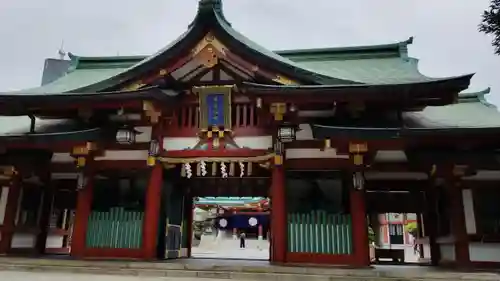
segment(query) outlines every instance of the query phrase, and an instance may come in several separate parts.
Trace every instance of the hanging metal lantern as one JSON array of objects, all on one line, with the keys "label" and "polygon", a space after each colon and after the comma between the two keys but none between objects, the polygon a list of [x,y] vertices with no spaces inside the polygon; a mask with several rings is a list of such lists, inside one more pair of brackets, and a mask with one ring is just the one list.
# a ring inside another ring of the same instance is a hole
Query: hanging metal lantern
[{"label": "hanging metal lantern", "polygon": [[363,173],[361,172],[355,172],[353,175],[353,186],[355,190],[363,190],[364,188],[365,183],[365,179]]},{"label": "hanging metal lantern", "polygon": [[119,144],[131,144],[135,142],[135,140],[137,132],[132,128],[127,127],[123,127],[119,129],[118,128],[116,135],[116,139]]},{"label": "hanging metal lantern", "polygon": [[77,190],[83,190],[87,184],[87,178],[84,172],[82,171],[80,171],[77,175]]},{"label": "hanging metal lantern", "polygon": [[158,140],[153,139],[153,140],[150,141],[150,145],[149,152],[148,152],[150,156],[157,156],[159,155],[159,151],[160,149]]},{"label": "hanging metal lantern", "polygon": [[289,123],[286,122],[281,124],[278,128],[277,137],[280,142],[284,143],[288,143],[293,141],[296,140],[296,132],[298,129],[296,125]]}]

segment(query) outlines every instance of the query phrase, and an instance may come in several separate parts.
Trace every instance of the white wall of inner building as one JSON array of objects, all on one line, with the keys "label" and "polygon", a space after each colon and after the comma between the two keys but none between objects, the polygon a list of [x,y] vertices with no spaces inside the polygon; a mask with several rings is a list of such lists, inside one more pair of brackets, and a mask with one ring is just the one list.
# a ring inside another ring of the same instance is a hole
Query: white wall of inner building
[{"label": "white wall of inner building", "polygon": [[1,187],[0,192],[0,224],[1,226],[4,222],[6,209],[7,207],[8,196],[9,192],[9,188],[7,187]]},{"label": "white wall of inner building", "polygon": [[468,234],[476,234],[476,224],[474,210],[473,194],[471,189],[464,189],[463,191],[462,189],[463,199],[463,203],[465,218],[466,229]]},{"label": "white wall of inner building", "polygon": [[486,262],[500,262],[500,243],[490,243],[470,242],[469,245],[469,253],[471,261]]},{"label": "white wall of inner building", "polygon": [[196,146],[196,145],[199,141],[199,137],[165,137],[163,140],[163,146],[164,150],[169,151],[182,150],[187,149],[191,149]]},{"label": "white wall of inner building", "polygon": [[27,233],[15,233],[12,238],[11,247],[12,248],[32,248],[35,246],[36,240],[36,236],[35,234]]},{"label": "white wall of inner building", "polygon": [[110,160],[142,160],[146,161],[148,156],[148,150],[106,150],[103,156],[99,156],[95,157],[95,161]]},{"label": "white wall of inner building", "polygon": [[273,147],[273,137],[269,135],[270,136],[253,136],[237,137],[239,136],[234,137],[234,142],[241,148],[260,149],[269,149]]}]

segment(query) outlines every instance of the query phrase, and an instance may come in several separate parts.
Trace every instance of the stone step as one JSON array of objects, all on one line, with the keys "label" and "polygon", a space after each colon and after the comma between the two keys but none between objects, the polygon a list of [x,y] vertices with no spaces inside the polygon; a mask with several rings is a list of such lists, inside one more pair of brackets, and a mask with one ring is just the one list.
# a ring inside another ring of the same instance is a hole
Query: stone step
[{"label": "stone step", "polygon": [[155,262],[93,261],[62,260],[54,259],[16,259],[12,258],[6,259],[0,258],[0,270],[73,273],[121,275],[190,278],[207,278],[243,280],[278,281],[332,281],[393,281],[397,280],[404,281],[422,280],[437,281],[462,281],[466,280],[475,281],[500,281],[500,275],[493,273],[466,273],[433,271],[416,268],[388,270],[366,269],[350,269],[303,267],[268,266],[235,265],[227,264],[217,265],[217,261],[210,263]]}]

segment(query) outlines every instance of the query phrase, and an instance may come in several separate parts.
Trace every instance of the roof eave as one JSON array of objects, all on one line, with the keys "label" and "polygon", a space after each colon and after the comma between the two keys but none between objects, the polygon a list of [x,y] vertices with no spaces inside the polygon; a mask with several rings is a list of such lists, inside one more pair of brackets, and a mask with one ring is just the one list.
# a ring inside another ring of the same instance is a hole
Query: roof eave
[{"label": "roof eave", "polygon": [[454,136],[459,137],[463,137],[467,135],[474,136],[496,136],[500,135],[500,127],[453,127],[431,128],[395,128],[355,127],[328,126],[315,124],[311,124],[312,133],[315,139],[342,138],[379,139],[399,139],[410,138],[414,140],[419,137]]},{"label": "roof eave", "polygon": [[[284,95],[291,96],[298,95],[319,96],[330,96],[328,97],[344,96],[350,93],[356,93],[367,98],[381,98],[380,93],[387,92],[395,93],[390,96],[394,99],[405,98],[413,95],[417,97],[438,98],[441,96],[447,96],[451,93],[458,95],[458,93],[468,88],[472,74],[461,76],[414,83],[386,84],[370,84],[340,85],[267,85],[248,82],[244,82],[238,86],[238,90],[258,95]],[[387,94],[382,96],[387,99]],[[449,103],[453,102],[450,99]]]},{"label": "roof eave", "polygon": [[3,116],[17,116],[29,114],[33,107],[40,109],[46,106],[55,107],[53,106],[69,107],[73,105],[88,102],[94,103],[99,102],[123,101],[140,99],[141,100],[156,100],[170,103],[177,101],[181,93],[173,90],[165,89],[160,89],[156,87],[147,88],[135,91],[115,91],[96,93],[97,92],[85,93],[74,92],[59,94],[49,94],[17,93],[0,93],[0,111]]},{"label": "roof eave", "polygon": [[395,43],[374,45],[368,45],[356,46],[344,47],[322,48],[301,49],[289,50],[280,50],[274,52],[280,55],[286,55],[290,56],[295,55],[314,55],[336,53],[346,53],[369,52],[393,52],[399,54],[401,50],[401,48],[413,43],[413,37],[410,37],[409,39]]},{"label": "roof eave", "polygon": [[40,133],[8,134],[0,135],[0,143],[22,143],[26,142],[33,145],[46,144],[51,144],[59,142],[74,141],[90,141],[88,142],[98,141],[109,137],[113,134],[108,134],[107,131],[101,128],[95,128],[91,129],[86,129],[71,131],[63,131],[55,133]]}]

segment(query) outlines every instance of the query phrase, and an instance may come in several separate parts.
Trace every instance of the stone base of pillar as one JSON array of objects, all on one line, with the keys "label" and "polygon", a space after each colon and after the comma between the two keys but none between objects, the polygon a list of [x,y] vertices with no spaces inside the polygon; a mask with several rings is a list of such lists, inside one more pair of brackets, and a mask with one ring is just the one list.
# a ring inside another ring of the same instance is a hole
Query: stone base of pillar
[{"label": "stone base of pillar", "polygon": [[258,238],[259,241],[262,241],[263,240],[263,236],[261,235],[259,235]]},{"label": "stone base of pillar", "polygon": [[233,240],[237,240],[238,238],[236,234],[233,234],[232,238],[233,236]]}]

